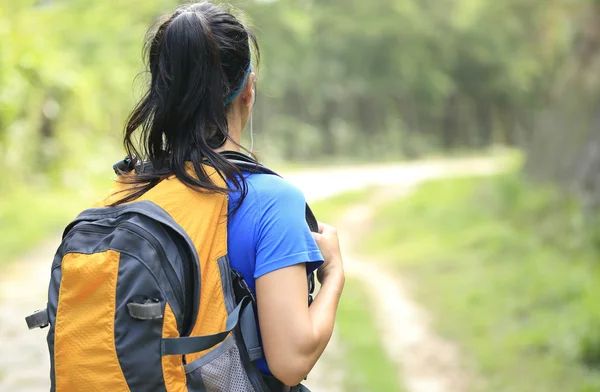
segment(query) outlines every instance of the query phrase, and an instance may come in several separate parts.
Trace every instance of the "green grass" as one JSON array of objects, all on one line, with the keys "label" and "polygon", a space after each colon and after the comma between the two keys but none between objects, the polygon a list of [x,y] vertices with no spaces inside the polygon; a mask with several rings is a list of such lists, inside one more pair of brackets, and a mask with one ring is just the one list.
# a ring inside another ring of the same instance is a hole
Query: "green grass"
[{"label": "green grass", "polygon": [[340,194],[327,199],[321,200],[311,204],[311,208],[319,221],[329,224],[334,224],[336,219],[347,209],[352,206],[364,201],[368,199],[369,195],[373,192],[372,189],[361,189]]},{"label": "green grass", "polygon": [[13,189],[0,197],[0,265],[16,258],[28,250],[34,247],[53,233],[60,233],[65,226],[83,209],[90,206],[103,193],[100,189],[108,190],[111,182],[107,179],[75,189],[57,188],[26,188]]},{"label": "green grass", "polygon": [[596,301],[600,296],[598,260],[600,239],[596,226],[585,222],[576,204],[558,196],[553,190],[528,185],[515,173],[485,179],[458,179],[437,181],[424,185],[408,198],[382,207],[378,212],[373,230],[366,242],[365,252],[377,254],[415,282],[417,298],[432,311],[436,328],[441,334],[457,341],[465,354],[466,365],[482,378],[484,382],[473,387],[473,391],[544,392],[588,392],[600,390],[600,307]]},{"label": "green grass", "polygon": [[387,356],[383,349],[372,311],[372,300],[360,281],[348,279],[346,283],[343,296],[339,306],[336,328],[341,340],[345,361],[344,391],[378,392],[382,391],[391,392],[397,392],[401,391],[397,369]]}]

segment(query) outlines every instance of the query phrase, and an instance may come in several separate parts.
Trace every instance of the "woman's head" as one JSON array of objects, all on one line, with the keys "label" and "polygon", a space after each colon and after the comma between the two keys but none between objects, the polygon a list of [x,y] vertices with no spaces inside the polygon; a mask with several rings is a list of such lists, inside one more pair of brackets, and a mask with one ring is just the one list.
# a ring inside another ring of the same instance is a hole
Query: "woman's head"
[{"label": "woman's head", "polygon": [[[162,178],[174,174],[187,185],[196,188],[220,191],[226,191],[213,185],[200,163],[207,162],[213,166],[238,189],[245,188],[243,181],[238,181],[236,168],[215,152],[226,145],[239,145],[240,134],[250,115],[254,99],[253,85],[255,77],[252,65],[258,63],[259,50],[255,37],[247,27],[230,13],[219,6],[206,2],[182,5],[155,25],[149,32],[145,53],[151,78],[148,90],[131,115],[126,125],[124,143],[127,151],[134,161],[147,160],[152,164],[153,171],[125,180],[139,185],[139,191],[122,202],[137,197],[155,185]],[[195,173],[191,176],[186,167],[186,161],[193,165]],[[135,134],[141,131],[139,147],[134,142]]]}]

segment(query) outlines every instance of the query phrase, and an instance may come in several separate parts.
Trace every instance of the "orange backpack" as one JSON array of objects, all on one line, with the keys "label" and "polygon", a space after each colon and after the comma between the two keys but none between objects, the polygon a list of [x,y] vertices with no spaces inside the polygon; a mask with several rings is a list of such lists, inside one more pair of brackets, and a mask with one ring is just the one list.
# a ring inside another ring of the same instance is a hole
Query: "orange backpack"
[{"label": "orange backpack", "polygon": [[[306,391],[301,385],[292,388],[264,379],[253,362],[263,356],[257,333],[254,296],[239,273],[231,269],[227,255],[227,226],[228,198],[225,194],[195,192],[173,177],[162,181],[134,202],[114,207],[104,207],[113,201],[111,196],[98,206],[82,212],[66,229],[52,265],[47,308],[26,318],[30,328],[50,326],[47,339],[51,358],[51,392],[104,391],[228,392]],[[257,173],[276,174],[241,154],[229,153],[228,158],[242,170]],[[217,186],[225,187],[224,182],[213,168],[206,166],[207,171]],[[307,205],[307,221],[314,232],[318,224]],[[314,291],[314,277],[312,273],[309,277],[309,292]],[[124,160],[118,167],[128,164]]]}]

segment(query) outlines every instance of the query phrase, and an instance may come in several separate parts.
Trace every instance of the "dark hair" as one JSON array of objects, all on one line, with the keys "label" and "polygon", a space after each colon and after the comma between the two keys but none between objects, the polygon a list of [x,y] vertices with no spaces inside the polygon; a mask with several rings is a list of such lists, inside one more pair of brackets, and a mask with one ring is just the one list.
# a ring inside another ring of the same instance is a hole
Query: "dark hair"
[{"label": "dark hair", "polygon": [[[149,89],[130,115],[125,127],[124,146],[133,164],[138,168],[142,163],[151,170],[136,170],[135,174],[122,174],[120,181],[133,186],[128,195],[117,201],[115,205],[134,200],[155,186],[164,178],[174,175],[187,186],[201,192],[227,192],[228,188],[218,187],[207,175],[202,163],[214,167],[222,179],[230,181],[232,188],[241,192],[240,204],[247,192],[246,183],[236,167],[214,150],[230,140],[226,115],[227,109],[231,104],[226,101],[244,84],[252,62],[250,44],[254,46],[254,63],[258,65],[259,51],[256,39],[250,30],[229,12],[218,6],[205,1],[181,6],[149,30],[144,52],[151,77]],[[140,131],[138,148],[135,144],[135,132]],[[190,164],[194,173],[189,172]]]}]

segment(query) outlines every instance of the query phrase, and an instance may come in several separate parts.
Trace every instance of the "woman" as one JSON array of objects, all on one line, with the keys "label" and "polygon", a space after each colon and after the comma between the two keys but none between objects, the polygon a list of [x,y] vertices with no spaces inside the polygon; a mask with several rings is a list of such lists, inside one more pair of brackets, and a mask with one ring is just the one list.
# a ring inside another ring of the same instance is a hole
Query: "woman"
[{"label": "woman", "polygon": [[[153,170],[129,179],[136,187],[136,192],[120,201],[125,202],[141,196],[164,178],[175,175],[179,181],[200,192],[229,192],[228,249],[231,267],[241,273],[257,298],[259,327],[266,359],[257,362],[263,374],[272,375],[286,385],[295,386],[306,377],[324,351],[333,331],[335,315],[344,282],[344,275],[336,230],[320,223],[319,233],[312,235],[304,219],[305,209],[304,196],[298,189],[274,175],[241,173],[219,153],[226,151],[239,151],[242,131],[248,122],[254,105],[256,76],[253,63],[257,65],[259,51],[255,37],[246,26],[219,6],[204,2],[180,7],[161,24],[150,38],[147,52],[151,82],[149,90],[131,115],[126,127],[125,145],[130,155],[141,157],[151,162]],[[312,305],[308,307],[306,275],[316,269],[321,288]],[[211,165],[227,179],[227,189],[216,186],[202,168],[203,162]],[[134,146],[134,139],[141,128],[141,155]]]}]

